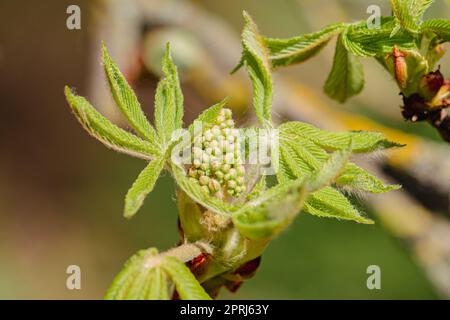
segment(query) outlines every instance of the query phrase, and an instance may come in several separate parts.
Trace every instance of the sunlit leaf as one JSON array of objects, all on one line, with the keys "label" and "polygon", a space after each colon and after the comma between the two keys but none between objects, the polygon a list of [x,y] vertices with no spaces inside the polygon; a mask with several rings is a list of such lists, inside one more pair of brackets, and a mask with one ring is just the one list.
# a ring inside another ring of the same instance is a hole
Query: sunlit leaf
[{"label": "sunlit leaf", "polygon": [[83,97],[73,94],[70,89],[66,85],[65,92],[66,98],[75,116],[88,133],[108,147],[116,151],[140,158],[150,160],[160,156],[160,152],[159,147],[132,134],[120,128],[113,124],[105,118]]},{"label": "sunlit leaf", "polygon": [[381,180],[374,176],[369,173],[365,170],[352,163],[348,163],[345,167],[342,172],[336,180],[336,184],[339,186],[342,186],[351,190],[356,190],[368,192],[373,193],[382,193],[394,190],[401,188],[399,185],[388,185],[384,184]]},{"label": "sunlit leaf", "polygon": [[212,300],[189,269],[181,261],[174,257],[165,256],[162,261],[161,267],[167,272],[171,279],[175,284],[177,292],[182,300]]},{"label": "sunlit leaf", "polygon": [[317,32],[287,39],[280,39],[264,38],[264,41],[270,52],[270,57],[273,67],[286,66],[305,61],[315,55],[328,43],[330,39],[341,31],[346,25],[340,23],[328,26]]},{"label": "sunlit leaf", "polygon": [[337,42],[333,63],[333,66],[324,86],[325,93],[331,98],[343,103],[349,98],[361,92],[364,85],[364,77],[363,68],[361,63],[356,56],[353,55],[348,52],[343,42],[345,35],[340,35]]},{"label": "sunlit leaf", "polygon": [[422,22],[422,19],[425,12],[431,5],[435,0],[390,0],[391,6],[395,17],[398,24],[403,28],[408,31],[412,33],[416,33],[419,31],[419,27]]},{"label": "sunlit leaf", "polygon": [[280,184],[267,190],[254,199],[249,201],[232,215],[234,225],[239,229],[240,233],[249,238],[256,239],[273,237],[283,230],[297,216],[303,205],[304,199],[306,194],[303,181],[300,179]]},{"label": "sunlit leaf", "polygon": [[331,132],[319,129],[309,124],[304,123],[302,122],[293,121],[284,123],[280,126],[281,134],[285,134],[302,137],[307,139],[319,146],[329,151],[340,150],[346,149],[351,141],[352,152],[357,153],[365,153],[395,147],[401,147],[403,145],[387,140],[382,133],[366,131],[335,132]]},{"label": "sunlit leaf", "polygon": [[105,297],[106,300],[167,300],[171,298],[173,289],[166,273],[160,266],[161,263],[156,263],[158,260],[158,251],[154,247],[146,250],[141,250],[130,258],[125,264],[120,273],[116,276]]},{"label": "sunlit leaf", "polygon": [[139,175],[128,192],[125,198],[125,203],[124,216],[127,218],[131,218],[139,210],[143,203],[147,195],[152,191],[157,180],[163,168],[165,160],[164,158],[158,158],[151,161],[144,169]]},{"label": "sunlit leaf", "polygon": [[305,202],[304,211],[310,214],[320,217],[327,217],[345,220],[350,220],[366,224],[372,224],[373,221],[362,216],[360,212],[354,207],[346,197],[337,190],[330,186],[321,189],[309,195]]},{"label": "sunlit leaf", "polygon": [[269,54],[265,46],[264,41],[251,17],[244,11],[244,19],[245,23],[242,35],[243,55],[242,60],[248,72],[253,85],[253,104],[257,117],[261,124],[266,125],[270,125],[271,118],[272,92],[271,66],[269,58]]},{"label": "sunlit leaf", "polygon": [[105,46],[103,43],[102,52],[104,69],[108,80],[113,97],[122,113],[123,113],[132,126],[137,132],[148,140],[153,143],[157,143],[156,135],[155,131],[147,119],[141,108],[136,96],[117,66],[109,55]]},{"label": "sunlit leaf", "polygon": [[450,40],[450,20],[444,19],[432,19],[425,21],[421,26],[422,32],[432,32],[436,34],[442,41],[449,42]]}]

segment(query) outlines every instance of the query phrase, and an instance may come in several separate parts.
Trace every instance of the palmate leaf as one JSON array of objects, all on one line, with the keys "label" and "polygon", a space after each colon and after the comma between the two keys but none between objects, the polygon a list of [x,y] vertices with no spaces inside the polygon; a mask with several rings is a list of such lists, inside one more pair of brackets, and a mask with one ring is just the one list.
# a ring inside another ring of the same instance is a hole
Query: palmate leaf
[{"label": "palmate leaf", "polygon": [[159,157],[161,153],[158,146],[144,140],[120,128],[113,124],[105,118],[83,97],[73,94],[67,85],[65,91],[66,98],[73,112],[77,119],[90,135],[97,139],[108,147],[116,151],[140,158],[150,160]]},{"label": "palmate leaf", "polygon": [[422,19],[425,12],[431,5],[435,0],[390,0],[391,6],[395,17],[398,24],[399,25],[406,30],[412,33],[418,33],[420,24],[422,23]]},{"label": "palmate leaf", "polygon": [[242,35],[242,41],[243,51],[242,62],[245,66],[252,82],[253,86],[253,107],[260,123],[265,126],[271,126],[272,89],[271,66],[268,52],[263,39],[258,30],[256,25],[250,16],[244,11],[243,14],[245,23]]},{"label": "palmate leaf", "polygon": [[340,33],[343,28],[345,28],[345,24],[339,23],[330,25],[317,32],[287,39],[280,39],[264,38],[264,42],[270,53],[270,59],[274,68],[281,66],[286,66],[305,61],[319,52],[329,41],[334,36]]},{"label": "palmate leaf", "polygon": [[364,77],[363,68],[361,63],[356,56],[353,55],[348,52],[344,44],[345,38],[345,34],[341,34],[337,41],[332,70],[329,75],[324,86],[325,93],[331,98],[343,103],[349,98],[361,92],[364,85]]},{"label": "palmate leaf", "polygon": [[445,42],[450,42],[450,20],[444,19],[432,19],[425,21],[421,26],[421,31],[424,32],[431,32],[437,35],[438,38]]},{"label": "palmate leaf", "polygon": [[305,203],[304,208],[305,212],[320,217],[328,217],[346,220],[350,220],[366,224],[373,224],[373,221],[362,216],[360,212],[355,208],[345,196],[333,187],[327,186],[309,195]]},{"label": "palmate leaf", "polygon": [[[351,220],[362,223],[370,223],[350,202],[344,195],[330,185],[333,183],[353,191],[364,191],[374,193],[382,193],[398,188],[398,186],[387,186],[378,179],[352,163],[347,162],[354,146],[352,137],[346,140],[347,145],[341,143],[341,148],[336,148],[337,152],[330,154],[313,141],[318,138],[311,135],[313,139],[309,140],[300,129],[296,134],[292,127],[301,128],[302,123],[286,123],[280,127],[280,146],[283,157],[277,175],[280,183],[295,179],[302,178],[307,181],[306,188],[310,193],[305,202],[304,211],[317,216]],[[308,124],[305,128],[311,128]],[[283,176],[281,181],[278,177]]]},{"label": "palmate leaf", "polygon": [[241,208],[232,214],[232,219],[234,224],[244,236],[254,239],[269,238],[273,237],[286,228],[289,223],[295,218],[302,208],[306,194],[304,186],[304,182],[301,178],[296,180],[287,182],[276,186],[263,192],[257,197],[249,201]]},{"label": "palmate leaf", "polygon": [[130,258],[125,264],[123,268],[113,281],[105,296],[105,300],[168,300],[172,297],[173,291],[173,286],[172,282],[164,270],[162,270],[159,264],[151,263],[153,259],[158,258],[158,250],[154,248],[145,250],[141,250]]},{"label": "palmate leaf", "polygon": [[308,191],[315,191],[327,186],[334,182],[336,179],[342,172],[346,166],[349,159],[351,155],[351,150],[350,145],[347,149],[343,150],[337,151],[331,154],[329,159],[318,169],[314,171],[311,175],[308,180]]},{"label": "palmate leaf", "polygon": [[155,95],[155,126],[157,130],[158,135],[162,145],[166,146],[170,140],[171,135],[175,128],[174,125],[175,106],[173,96],[174,98],[174,88],[167,79],[162,79],[158,84]]},{"label": "palmate leaf", "polygon": [[155,96],[155,124],[159,138],[162,144],[167,146],[172,137],[174,130],[182,128],[183,108],[183,98],[176,68],[171,58],[169,45],[167,45],[166,51],[162,61],[164,78],[158,84]]},{"label": "palmate leaf", "polygon": [[[286,157],[291,160],[282,164],[288,167],[283,170],[291,172],[291,176],[286,176],[284,180],[294,179],[300,177],[309,177],[314,171],[321,173],[326,161],[330,159],[330,154],[320,147],[307,139],[282,132],[280,139],[280,143],[282,150],[287,149]],[[381,193],[391,191],[399,188],[399,185],[386,185],[379,179],[353,163],[349,162],[341,169],[335,170],[341,174],[335,176],[336,179],[330,179],[338,186],[350,191],[360,192]]]},{"label": "palmate leaf", "polygon": [[330,132],[319,129],[309,124],[295,121],[283,123],[279,128],[282,135],[300,136],[310,141],[328,151],[342,150],[348,147],[351,141],[352,153],[366,153],[389,148],[402,146],[404,145],[387,140],[382,133],[366,131],[334,132]]},{"label": "palmate leaf", "polygon": [[166,51],[162,61],[162,69],[165,76],[173,86],[174,94],[175,115],[174,118],[174,128],[178,129],[182,128],[183,122],[184,108],[183,103],[184,105],[184,98],[181,89],[177,68],[174,63],[171,56],[170,51],[170,45],[168,42],[166,46]]},{"label": "palmate leaf", "polygon": [[175,284],[177,292],[182,300],[212,300],[191,272],[187,266],[178,259],[174,257],[167,256],[163,258],[162,267],[167,273]]},{"label": "palmate leaf", "polygon": [[158,143],[155,130],[148,121],[140,106],[139,102],[134,92],[127,82],[122,74],[108,53],[105,45],[103,44],[102,49],[103,65],[113,97],[122,113],[123,113],[134,129],[143,137],[154,144]]},{"label": "palmate leaf", "polygon": [[227,97],[220,102],[210,107],[204,111],[195,119],[191,125],[190,125],[188,130],[192,133],[193,133],[194,129],[194,125],[196,122],[202,124],[202,126],[208,125],[212,125],[220,114],[221,111],[225,105],[228,99]]},{"label": "palmate leaf", "polygon": [[380,27],[369,29],[365,21],[360,23],[354,24],[348,26],[343,39],[346,49],[354,55],[364,57],[368,57],[383,56],[387,53],[392,53],[394,45],[401,49],[411,49],[416,48],[415,38],[408,32],[401,30],[394,35],[391,36],[392,32],[396,25],[396,20],[392,17],[382,17]]},{"label": "palmate leaf", "polygon": [[382,193],[398,189],[402,186],[398,185],[386,185],[376,177],[370,174],[363,169],[352,163],[348,163],[342,172],[336,180],[336,183],[338,186],[342,186],[350,190],[358,190],[373,193]]},{"label": "palmate leaf", "polygon": [[149,249],[140,251],[129,259],[125,264],[121,272],[116,276],[105,297],[106,300],[171,300],[175,287],[182,300],[210,300],[210,298],[190,271],[181,261],[174,257],[159,255],[157,249],[151,248]]},{"label": "palmate leaf", "polygon": [[124,215],[126,218],[130,218],[135,215],[142,205],[147,195],[152,191],[157,180],[164,166],[165,161],[164,157],[160,157],[151,161],[143,170],[139,175],[128,192],[125,198],[125,202]]}]

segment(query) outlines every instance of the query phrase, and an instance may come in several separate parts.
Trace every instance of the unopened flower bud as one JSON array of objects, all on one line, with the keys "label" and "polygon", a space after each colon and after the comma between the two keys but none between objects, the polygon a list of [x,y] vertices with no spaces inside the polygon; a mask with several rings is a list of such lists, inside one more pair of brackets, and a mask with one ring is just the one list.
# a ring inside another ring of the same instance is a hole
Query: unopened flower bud
[{"label": "unopened flower bud", "polygon": [[220,190],[220,184],[217,180],[213,179],[211,179],[208,185],[210,190],[210,191],[214,193]]},{"label": "unopened flower bud", "polygon": [[212,161],[211,164],[211,168],[216,171],[217,170],[219,170],[221,166],[220,162],[218,161]]},{"label": "unopened flower bud", "polygon": [[201,166],[201,162],[200,159],[194,159],[193,163],[196,168],[199,168]]},{"label": "unopened flower bud", "polygon": [[232,115],[232,111],[230,109],[224,108],[221,113],[226,119],[231,119]]},{"label": "unopened flower bud", "polygon": [[219,126],[220,125],[226,121],[225,117],[221,115],[217,117],[216,122]]},{"label": "unopened flower bud", "polygon": [[233,189],[237,187],[236,181],[232,180],[230,180],[230,182],[229,180],[227,184],[228,186],[228,187]]},{"label": "unopened flower bud", "polygon": [[209,181],[210,183],[210,178],[207,176],[201,176],[199,179],[199,181],[200,185],[205,186],[203,185],[208,185]]},{"label": "unopened flower bud", "polygon": [[220,134],[221,136],[221,131],[219,127],[218,126],[214,126],[211,131],[213,135],[213,136],[217,138]]},{"label": "unopened flower bud", "polygon": [[195,168],[190,168],[188,172],[189,176],[195,178],[197,175],[197,170],[193,169]]},{"label": "unopened flower bud", "polygon": [[217,171],[216,170],[215,175],[219,181],[220,181],[224,179],[224,175],[223,172],[219,171]]}]

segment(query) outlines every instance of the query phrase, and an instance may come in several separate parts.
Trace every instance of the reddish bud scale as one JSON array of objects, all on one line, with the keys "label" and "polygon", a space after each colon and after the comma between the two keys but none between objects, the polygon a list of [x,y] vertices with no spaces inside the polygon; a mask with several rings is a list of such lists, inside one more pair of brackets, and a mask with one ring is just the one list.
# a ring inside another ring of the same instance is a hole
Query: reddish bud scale
[{"label": "reddish bud scale", "polygon": [[248,279],[252,277],[255,273],[259,266],[261,262],[261,257],[258,257],[246,263],[237,269],[233,274],[239,276],[244,279]]},{"label": "reddish bud scale", "polygon": [[234,293],[240,288],[243,283],[243,281],[226,281],[224,285],[230,292]]},{"label": "reddish bud scale", "polygon": [[395,45],[393,51],[394,65],[394,69],[395,77],[400,88],[402,89],[406,88],[407,84],[408,75],[407,64],[405,58],[406,54],[398,49]]},{"label": "reddish bud scale", "polygon": [[436,70],[438,71],[431,72],[424,76],[420,84],[420,90],[422,95],[426,99],[430,99],[436,95],[441,87],[444,85],[444,78],[440,70]]},{"label": "reddish bud scale", "polygon": [[197,276],[201,274],[202,274],[206,265],[208,259],[208,255],[204,253],[202,253],[196,257],[192,260],[186,263],[186,264],[190,269],[193,274]]}]

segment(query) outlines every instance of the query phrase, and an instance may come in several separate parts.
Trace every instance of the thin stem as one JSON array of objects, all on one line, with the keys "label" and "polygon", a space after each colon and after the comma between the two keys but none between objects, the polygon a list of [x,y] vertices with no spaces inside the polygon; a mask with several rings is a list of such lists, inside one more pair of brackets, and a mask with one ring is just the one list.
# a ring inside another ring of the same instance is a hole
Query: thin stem
[{"label": "thin stem", "polygon": [[204,242],[199,241],[194,243],[186,243],[168,250],[168,251],[164,252],[160,254],[161,257],[168,256],[175,257],[184,263],[188,262],[192,260],[202,254],[205,253],[212,254],[212,248],[209,244]]}]

